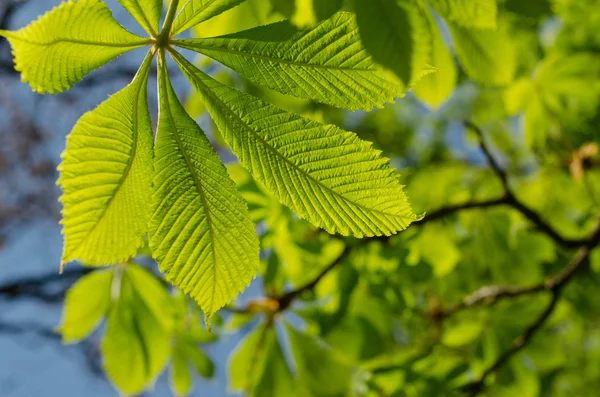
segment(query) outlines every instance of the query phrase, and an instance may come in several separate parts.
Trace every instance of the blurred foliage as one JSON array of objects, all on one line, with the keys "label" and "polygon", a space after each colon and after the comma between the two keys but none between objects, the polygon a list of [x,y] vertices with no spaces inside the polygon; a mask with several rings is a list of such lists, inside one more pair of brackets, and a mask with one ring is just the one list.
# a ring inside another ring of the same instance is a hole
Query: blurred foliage
[{"label": "blurred foliage", "polygon": [[[544,292],[507,299],[492,305],[461,311],[440,320],[431,313],[449,307],[483,286],[496,285],[526,286],[541,283],[565,267],[575,251],[562,246],[520,212],[507,205],[454,212],[388,239],[359,241],[330,236],[296,217],[235,162],[227,168],[249,206],[253,221],[257,222],[261,243],[261,278],[266,297],[222,313],[225,320],[208,335],[200,325],[198,309],[179,293],[172,292],[135,264],[91,274],[74,286],[67,297],[62,333],[67,343],[82,339],[107,315],[107,334],[103,348],[107,370],[111,372],[113,351],[121,352],[117,372],[128,380],[118,385],[126,392],[139,393],[171,357],[171,380],[177,395],[190,393],[194,371],[205,378],[213,375],[212,365],[199,346],[222,332],[242,332],[247,335],[230,357],[229,389],[250,396],[357,396],[434,396],[463,395],[461,387],[480,378],[545,309],[549,298]],[[600,138],[600,7],[597,0],[497,0],[451,0],[421,1],[251,0],[195,28],[196,35],[208,38],[288,18],[299,27],[315,25],[342,8],[358,11],[359,28],[366,46],[383,65],[414,83],[415,89],[394,105],[369,113],[340,110],[266,90],[201,56],[196,62],[220,81],[318,121],[339,125],[374,143],[399,170],[416,213],[429,213],[458,204],[494,199],[503,195],[503,185],[487,164],[476,136],[464,128],[463,120],[472,120],[486,132],[485,137],[508,177],[517,198],[531,208],[564,237],[579,238],[589,233],[600,210],[600,175],[598,149]],[[600,387],[600,300],[596,299],[600,275],[600,248],[596,248],[586,262],[589,266],[567,286],[553,313],[532,340],[487,378],[481,396],[596,396]],[[402,3],[395,11],[427,32],[416,38],[413,30],[386,17],[388,9]],[[203,124],[206,111],[196,94],[189,95],[186,110]],[[409,51],[413,62],[395,67],[394,47]],[[223,157],[230,158],[215,126],[206,128]],[[281,307],[286,291],[301,291],[290,307]],[[421,76],[427,66],[438,70]],[[425,45],[410,52],[417,41]],[[317,278],[315,286],[301,288]]]}]

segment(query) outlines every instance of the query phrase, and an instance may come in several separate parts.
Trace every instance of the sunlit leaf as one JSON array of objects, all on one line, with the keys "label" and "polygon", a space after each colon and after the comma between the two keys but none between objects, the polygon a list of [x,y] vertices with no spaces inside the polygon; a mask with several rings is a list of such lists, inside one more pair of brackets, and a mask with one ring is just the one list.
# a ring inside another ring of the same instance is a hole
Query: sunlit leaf
[{"label": "sunlit leaf", "polygon": [[53,9],[28,26],[16,32],[0,31],[0,36],[5,36],[11,44],[15,58],[16,70],[21,72],[22,81],[30,84],[33,90],[42,93],[58,93],[66,90],[79,81],[88,73],[127,51],[147,45],[149,41],[130,33],[118,24],[107,5],[99,0],[84,0],[78,1],[70,0]]}]

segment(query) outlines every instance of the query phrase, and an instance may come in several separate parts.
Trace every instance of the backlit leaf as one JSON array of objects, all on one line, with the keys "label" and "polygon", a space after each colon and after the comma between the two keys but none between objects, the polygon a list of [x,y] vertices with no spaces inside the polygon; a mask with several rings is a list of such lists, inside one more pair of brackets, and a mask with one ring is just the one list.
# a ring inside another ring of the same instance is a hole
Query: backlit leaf
[{"label": "backlit leaf", "polygon": [[143,244],[147,229],[151,189],[153,135],[147,102],[147,79],[151,63],[149,54],[133,82],[127,87],[107,100],[94,110],[82,116],[67,139],[67,147],[63,155],[63,161],[59,168],[61,176],[58,182],[64,193],[60,200],[63,204],[63,232],[65,236],[63,259],[64,263],[78,259],[89,265],[113,264],[132,258]]},{"label": "backlit leaf", "polygon": [[0,31],[0,36],[7,37],[12,46],[17,71],[21,72],[22,81],[30,84],[33,90],[42,93],[58,93],[66,90],[79,81],[87,74],[127,51],[147,45],[149,41],[128,32],[112,17],[112,13],[105,3],[99,0],[84,0],[78,1],[70,0],[53,9],[28,26],[16,32]]},{"label": "backlit leaf", "polygon": [[380,107],[404,95],[405,86],[388,78],[366,52],[361,43],[354,15],[346,12],[340,12],[312,29],[299,30],[288,21],[280,22],[217,38],[181,40],[175,43],[181,47],[196,51],[215,59],[256,83],[283,93],[324,103],[341,108],[370,110],[374,107]]},{"label": "backlit leaf", "polygon": [[252,175],[299,215],[331,233],[358,236],[389,235],[405,229],[410,223],[418,218],[412,211],[396,174],[385,158],[368,143],[360,140],[356,135],[331,125],[323,125],[277,108],[258,99],[221,84],[207,76],[175,52],[176,61],[202,97],[225,140]]},{"label": "backlit leaf", "polygon": [[194,298],[209,317],[239,294],[253,279],[258,269],[258,240],[245,203],[239,195],[224,166],[203,132],[184,110],[171,86],[163,63],[159,77],[160,99],[160,117],[155,148],[155,169],[153,203],[153,214],[150,224],[150,245],[162,271],[166,273],[167,279]]}]

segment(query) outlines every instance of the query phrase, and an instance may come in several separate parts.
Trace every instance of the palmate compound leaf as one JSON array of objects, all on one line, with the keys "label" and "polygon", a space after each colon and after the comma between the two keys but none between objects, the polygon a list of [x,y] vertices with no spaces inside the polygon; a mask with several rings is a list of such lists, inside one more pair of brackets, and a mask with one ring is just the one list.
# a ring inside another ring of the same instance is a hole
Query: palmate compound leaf
[{"label": "palmate compound leaf", "polygon": [[385,75],[362,46],[354,13],[341,12],[312,28],[299,30],[288,20],[216,38],[191,39],[176,41],[177,45],[206,55],[224,64],[255,83],[283,93],[351,110],[371,110],[375,107],[380,107],[404,95],[405,87],[399,82],[394,81]]},{"label": "palmate compound leaf", "polygon": [[158,35],[159,29],[159,25],[163,4],[163,0],[118,0],[121,5],[125,8],[148,33],[155,37]]},{"label": "palmate compound leaf", "polygon": [[87,74],[127,51],[147,45],[150,41],[130,33],[117,23],[107,5],[99,0],[85,0],[77,1],[71,0],[60,5],[26,27],[16,32],[0,31],[0,36],[5,36],[12,45],[16,70],[21,72],[22,81],[30,84],[33,90],[39,93],[58,93],[66,90],[79,81]]},{"label": "palmate compound leaf", "polygon": [[172,28],[173,35],[176,35],[218,15],[245,2],[247,0],[187,0],[177,15]]},{"label": "palmate compound leaf", "polygon": [[159,69],[160,117],[155,148],[155,172],[152,202],[153,213],[150,224],[150,244],[155,258],[168,280],[195,299],[205,313],[209,316],[228,303],[249,284],[256,274],[259,264],[258,255],[259,243],[245,203],[237,191],[224,166],[202,131],[184,110],[170,84],[163,58]]},{"label": "palmate compound leaf", "polygon": [[412,211],[397,175],[380,152],[372,148],[370,143],[362,141],[354,134],[332,125],[323,125],[277,108],[249,95],[220,84],[196,68],[176,52],[171,52],[179,66],[198,91],[227,143],[252,175],[301,217],[330,232],[359,237],[393,234],[404,229],[418,218]]},{"label": "palmate compound leaf", "polygon": [[147,101],[147,79],[153,57],[149,53],[132,83],[100,105],[94,110],[83,115],[67,139],[67,147],[62,156],[63,161],[59,168],[61,175],[58,182],[64,193],[60,200],[64,205],[62,222],[65,241],[62,263],[78,259],[89,265],[98,265],[119,263],[131,258],[143,244],[148,223],[152,180],[152,150],[153,136]]}]

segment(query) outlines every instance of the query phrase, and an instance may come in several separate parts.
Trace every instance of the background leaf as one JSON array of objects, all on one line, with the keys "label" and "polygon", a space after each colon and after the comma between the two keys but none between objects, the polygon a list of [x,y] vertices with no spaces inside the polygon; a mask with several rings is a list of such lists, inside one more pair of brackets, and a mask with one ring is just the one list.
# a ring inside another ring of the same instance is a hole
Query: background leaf
[{"label": "background leaf", "polygon": [[79,279],[68,291],[65,300],[63,312],[63,319],[59,331],[62,335],[64,343],[70,343],[77,342],[89,335],[99,324],[108,311],[111,303],[111,287],[113,276],[112,270],[107,271],[95,271]]},{"label": "background leaf", "polygon": [[421,77],[430,60],[431,54],[431,36],[424,8],[421,3],[411,0],[376,0],[369,2],[361,0],[354,0],[353,4],[357,15],[357,20],[363,45],[373,57],[375,61],[394,72],[407,86],[412,84]]},{"label": "background leaf", "polygon": [[175,35],[180,33],[195,26],[241,4],[247,0],[187,0],[178,13],[173,25],[172,31]]}]

